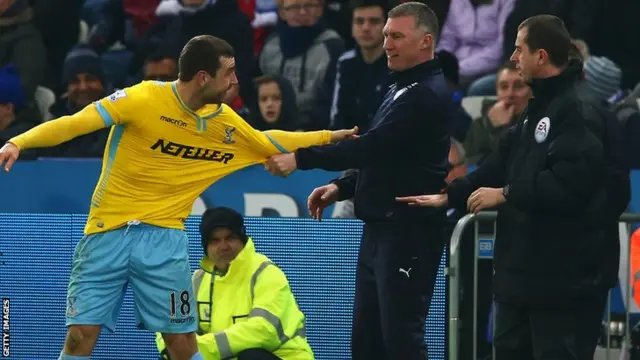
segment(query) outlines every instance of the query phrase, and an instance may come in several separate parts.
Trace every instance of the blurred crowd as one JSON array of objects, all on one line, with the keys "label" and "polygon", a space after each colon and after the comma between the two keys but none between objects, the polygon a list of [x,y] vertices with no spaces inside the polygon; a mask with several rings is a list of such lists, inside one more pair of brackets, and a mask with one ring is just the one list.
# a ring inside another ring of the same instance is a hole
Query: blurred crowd
[{"label": "blurred crowd", "polygon": [[[367,130],[388,86],[389,77],[383,45],[383,28],[388,10],[402,0],[8,0],[0,0],[0,144],[42,122],[73,113],[118,89],[146,80],[172,81],[177,78],[177,59],[184,44],[195,35],[210,34],[228,41],[235,49],[239,85],[228,93],[224,101],[256,128],[301,131],[359,126],[362,132]],[[508,59],[512,52],[518,25],[526,18],[541,13],[553,14],[563,19],[574,39],[577,57],[584,62],[583,90],[610,106],[627,131],[626,145],[631,167],[640,168],[640,133],[640,112],[638,108],[640,93],[640,28],[637,24],[640,2],[634,0],[423,0],[437,14],[441,33],[437,45],[437,55],[460,110],[452,122],[451,175],[463,174],[467,165],[479,164],[495,146],[506,128],[516,120],[531,96],[531,91]],[[109,129],[105,129],[56,147],[32,152],[22,157],[102,157]],[[469,111],[465,101],[482,96],[477,115]]]}]

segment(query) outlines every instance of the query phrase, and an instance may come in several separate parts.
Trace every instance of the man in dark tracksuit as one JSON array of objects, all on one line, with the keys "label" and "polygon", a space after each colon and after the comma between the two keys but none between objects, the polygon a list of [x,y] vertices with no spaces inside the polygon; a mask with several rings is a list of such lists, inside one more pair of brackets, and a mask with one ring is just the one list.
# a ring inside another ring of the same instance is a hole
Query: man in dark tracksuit
[{"label": "man in dark tracksuit", "polygon": [[320,219],[323,209],[336,201],[355,197],[355,215],[365,222],[357,269],[352,340],[352,359],[357,360],[423,360],[427,358],[427,349],[424,340],[425,321],[445,240],[445,213],[443,209],[414,208],[395,202],[395,197],[420,192],[437,192],[444,188],[450,143],[449,130],[453,107],[447,84],[433,52],[437,34],[437,21],[432,11],[422,3],[404,3],[390,11],[384,30],[387,57],[393,83],[386,94],[373,120],[372,129],[360,137],[333,145],[307,148],[271,158],[266,166],[275,174],[286,174],[296,169],[303,170],[317,168],[334,171],[349,169],[360,169],[357,174],[334,180],[331,184],[315,189],[309,199],[309,208],[314,217]]},{"label": "man in dark tracksuit", "polygon": [[581,76],[582,62],[569,59],[570,37],[561,20],[548,14],[527,19],[520,27],[512,60],[516,63],[525,80],[530,83],[534,97],[518,123],[501,142],[499,148],[473,173],[452,183],[444,195],[426,195],[403,200],[424,206],[465,205],[472,213],[499,205],[494,256],[494,297],[497,305],[494,339],[497,360],[526,359],[553,360],[591,360],[596,346],[608,290],[615,285],[619,259],[619,239],[611,232],[629,200],[630,193],[628,171],[617,161],[619,144],[614,140],[620,135],[606,114],[581,96],[576,86]]}]

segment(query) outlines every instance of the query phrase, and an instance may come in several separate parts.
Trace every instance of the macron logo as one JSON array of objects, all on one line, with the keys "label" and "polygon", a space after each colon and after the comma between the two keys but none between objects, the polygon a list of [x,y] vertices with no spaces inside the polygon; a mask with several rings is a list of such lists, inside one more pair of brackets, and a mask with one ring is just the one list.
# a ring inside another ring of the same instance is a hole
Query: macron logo
[{"label": "macron logo", "polygon": [[164,116],[160,116],[160,120],[164,121],[177,126],[180,127],[185,128],[187,127],[187,123],[184,121],[171,118]]}]

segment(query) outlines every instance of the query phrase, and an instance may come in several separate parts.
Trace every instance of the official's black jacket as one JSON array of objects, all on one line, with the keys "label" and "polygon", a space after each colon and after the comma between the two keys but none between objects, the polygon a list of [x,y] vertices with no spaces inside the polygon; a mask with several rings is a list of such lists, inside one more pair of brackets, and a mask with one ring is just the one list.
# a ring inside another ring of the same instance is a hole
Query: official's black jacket
[{"label": "official's black jacket", "polygon": [[[607,132],[609,127],[605,118],[592,104],[581,97],[577,89],[582,64],[574,60],[559,76],[535,80],[531,84],[534,96],[520,120],[502,140],[499,146],[476,171],[450,185],[447,190],[450,204],[463,207],[470,193],[480,187],[498,188],[508,185],[507,200],[498,210],[497,231],[494,252],[494,293],[497,301],[537,304],[547,304],[573,300],[597,290],[613,286],[610,275],[617,264],[618,239],[611,236],[610,229],[623,210],[619,205],[628,195],[619,195],[607,188],[608,175]],[[629,190],[620,188],[618,192]]]},{"label": "official's black jacket", "polygon": [[395,201],[395,197],[416,194],[439,192],[444,188],[450,143],[449,130],[453,109],[451,97],[437,60],[432,60],[405,71],[392,73],[391,78],[393,83],[386,94],[374,118],[371,130],[357,139],[341,142],[337,144],[299,149],[296,153],[298,168],[302,170],[317,168],[333,171],[359,169],[359,174],[336,180],[340,190],[340,199],[347,199],[355,196],[355,215],[363,221],[402,221],[438,219],[444,221],[443,210],[411,207]]}]

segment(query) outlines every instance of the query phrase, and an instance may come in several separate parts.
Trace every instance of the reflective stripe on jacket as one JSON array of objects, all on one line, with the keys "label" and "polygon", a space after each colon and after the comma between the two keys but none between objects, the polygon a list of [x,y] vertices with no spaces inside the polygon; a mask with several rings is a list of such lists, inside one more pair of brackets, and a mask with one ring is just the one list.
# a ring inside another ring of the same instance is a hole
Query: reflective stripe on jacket
[{"label": "reflective stripe on jacket", "polygon": [[[253,242],[250,238],[245,247],[231,263],[226,275],[214,274],[214,265],[206,255],[201,261],[200,268],[193,275],[193,291],[197,296],[198,334],[197,339],[199,349],[205,360],[222,359],[233,359],[244,349],[261,348],[271,351],[282,360],[311,360],[315,357],[306,339],[304,314],[300,311],[285,274],[265,256],[256,252]],[[157,334],[156,340],[159,352],[165,347],[161,334]]]}]

